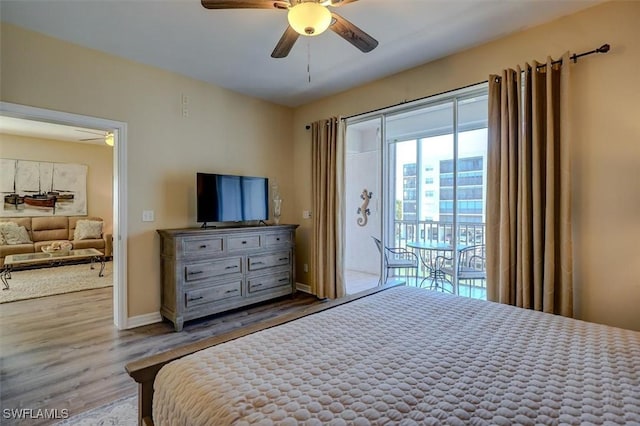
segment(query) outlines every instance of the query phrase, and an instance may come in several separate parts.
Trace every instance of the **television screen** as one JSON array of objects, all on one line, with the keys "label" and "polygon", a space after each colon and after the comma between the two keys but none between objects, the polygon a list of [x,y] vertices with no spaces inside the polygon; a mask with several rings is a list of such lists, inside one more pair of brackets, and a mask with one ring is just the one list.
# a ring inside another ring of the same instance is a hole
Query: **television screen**
[{"label": "television screen", "polygon": [[263,177],[240,176],[202,173],[197,173],[196,189],[197,193],[197,222],[214,222],[268,220],[268,179]]}]

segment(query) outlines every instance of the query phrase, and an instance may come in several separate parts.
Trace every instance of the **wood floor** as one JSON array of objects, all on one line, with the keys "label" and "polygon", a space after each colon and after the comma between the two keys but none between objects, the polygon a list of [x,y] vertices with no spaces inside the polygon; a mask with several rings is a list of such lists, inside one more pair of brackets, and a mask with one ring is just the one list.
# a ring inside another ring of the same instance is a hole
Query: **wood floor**
[{"label": "wood floor", "polygon": [[0,305],[0,424],[48,425],[56,422],[49,420],[30,420],[21,422],[5,418],[6,409],[59,410],[65,409],[72,416],[123,397],[136,394],[136,384],[125,372],[124,365],[133,360],[168,350],[175,347],[281,315],[301,310],[311,304],[322,303],[314,297],[300,292],[294,296],[186,323],[183,332],[176,333],[171,324],[166,322],[132,329],[119,331],[113,326],[112,311],[112,287],[9,303]]}]

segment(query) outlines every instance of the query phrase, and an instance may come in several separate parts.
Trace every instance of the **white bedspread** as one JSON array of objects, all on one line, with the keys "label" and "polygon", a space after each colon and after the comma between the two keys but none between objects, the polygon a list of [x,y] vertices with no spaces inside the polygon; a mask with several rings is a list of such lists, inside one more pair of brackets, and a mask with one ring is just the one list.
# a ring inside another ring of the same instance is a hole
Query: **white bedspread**
[{"label": "white bedspread", "polygon": [[156,377],[153,413],[156,426],[171,425],[370,425],[393,424],[408,425],[465,424],[482,425],[543,424],[640,424],[640,333],[492,303],[462,298],[410,287],[398,287],[270,329],[201,351],[166,365]]}]

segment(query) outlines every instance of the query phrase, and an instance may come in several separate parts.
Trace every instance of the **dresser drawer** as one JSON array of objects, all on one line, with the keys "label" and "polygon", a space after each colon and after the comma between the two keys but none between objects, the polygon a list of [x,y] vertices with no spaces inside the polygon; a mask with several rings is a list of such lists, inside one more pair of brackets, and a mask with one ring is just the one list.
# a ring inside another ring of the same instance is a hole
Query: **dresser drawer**
[{"label": "dresser drawer", "polygon": [[226,274],[241,273],[242,271],[242,257],[235,257],[205,262],[195,263],[185,265],[185,281],[187,282],[201,280]]},{"label": "dresser drawer", "polygon": [[238,278],[237,280],[202,288],[185,291],[185,308],[192,308],[200,305],[217,302],[236,297],[241,297],[242,279]]},{"label": "dresser drawer", "polygon": [[194,256],[209,254],[217,254],[222,252],[224,247],[222,238],[186,238],[182,240],[182,250],[185,256]]},{"label": "dresser drawer", "polygon": [[250,294],[271,289],[278,287],[291,287],[291,276],[290,271],[284,271],[279,273],[250,278],[247,280],[248,286],[248,293]]},{"label": "dresser drawer", "polygon": [[230,251],[239,250],[255,249],[260,248],[260,235],[254,236],[229,237],[227,241],[228,248]]},{"label": "dresser drawer", "polygon": [[266,247],[271,247],[283,245],[289,245],[291,242],[291,234],[288,232],[281,232],[283,233],[268,234],[265,236],[266,242]]},{"label": "dresser drawer", "polygon": [[264,255],[258,255],[248,256],[247,260],[248,266],[248,271],[253,271],[272,267],[285,265],[289,265],[290,263],[291,256],[289,251],[280,252]]}]

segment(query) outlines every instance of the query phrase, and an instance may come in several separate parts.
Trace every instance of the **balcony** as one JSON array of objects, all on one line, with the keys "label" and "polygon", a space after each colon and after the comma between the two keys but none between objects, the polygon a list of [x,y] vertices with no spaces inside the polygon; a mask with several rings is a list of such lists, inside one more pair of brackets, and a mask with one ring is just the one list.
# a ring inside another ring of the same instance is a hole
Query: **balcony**
[{"label": "balcony", "polygon": [[[431,253],[425,253],[420,250],[407,246],[411,242],[417,242],[434,245],[443,244],[451,244],[453,234],[453,224],[449,222],[402,220],[395,220],[393,228],[393,238],[389,242],[389,246],[405,248],[415,252],[421,259],[417,283],[423,287],[432,287],[434,274],[428,266],[432,266],[436,256],[440,256],[437,267],[452,266],[451,262],[443,259],[451,257],[451,252],[435,250]],[[457,286],[453,285],[454,277],[449,274],[436,274],[440,290],[468,297],[486,300],[486,279],[460,279]],[[459,246],[485,245],[485,223],[470,223],[460,222],[458,226],[457,242]],[[371,274],[346,270],[347,293],[351,294],[378,285],[379,275]],[[415,285],[416,281],[414,275],[415,270],[406,270],[401,269],[390,271],[389,281],[396,280],[404,281],[408,285]],[[427,259],[426,256],[434,256]]]},{"label": "balcony", "polygon": [[[451,253],[440,252],[428,253],[421,253],[417,250],[408,247],[407,243],[414,241],[435,245],[452,243],[452,238],[455,234],[452,223],[432,221],[412,221],[396,220],[394,224],[393,239],[393,246],[406,248],[417,252],[418,256],[431,256],[440,257],[440,264],[432,266],[439,268],[443,267],[442,259],[451,257]],[[484,279],[472,279],[458,280],[457,291],[453,283],[454,276],[446,274],[444,279],[449,282],[442,285],[444,290],[464,296],[486,300],[486,283]],[[463,246],[485,245],[485,223],[458,223],[457,244]],[[423,279],[422,286],[432,286],[428,268],[424,263],[421,265],[418,283]],[[432,264],[436,261],[431,257],[427,263]]]}]

